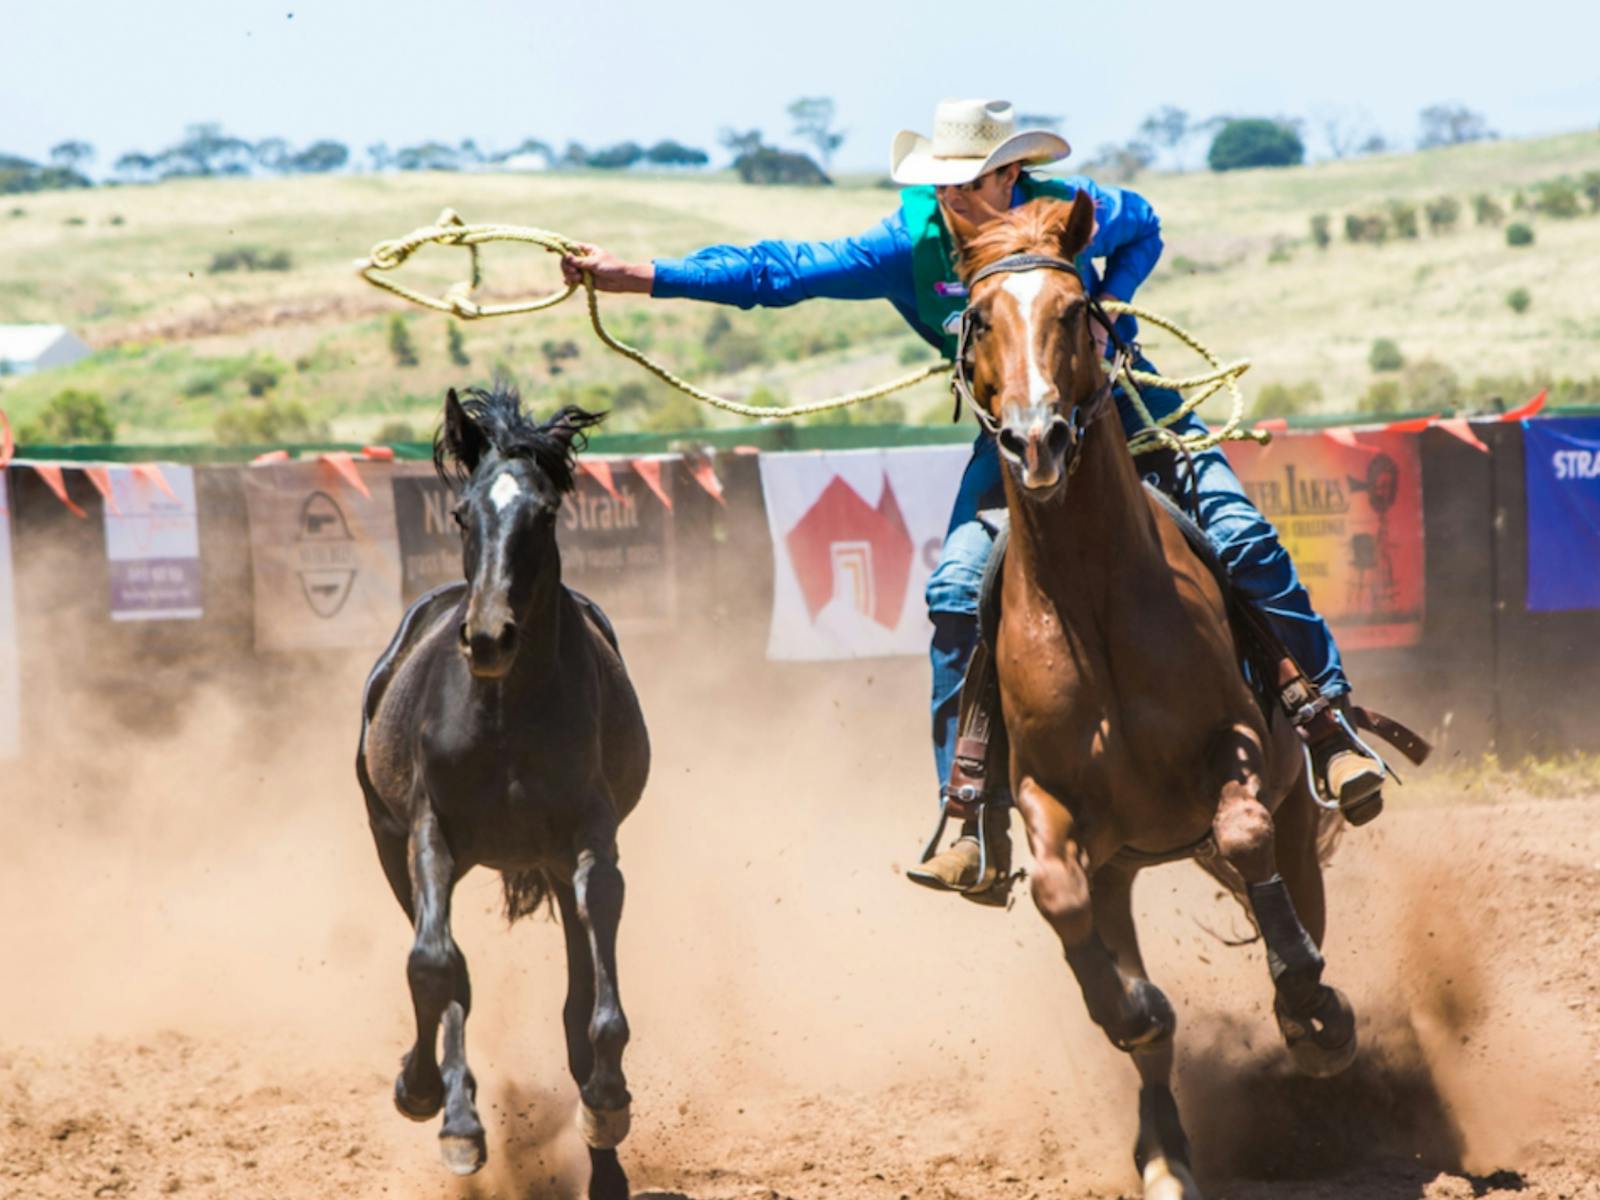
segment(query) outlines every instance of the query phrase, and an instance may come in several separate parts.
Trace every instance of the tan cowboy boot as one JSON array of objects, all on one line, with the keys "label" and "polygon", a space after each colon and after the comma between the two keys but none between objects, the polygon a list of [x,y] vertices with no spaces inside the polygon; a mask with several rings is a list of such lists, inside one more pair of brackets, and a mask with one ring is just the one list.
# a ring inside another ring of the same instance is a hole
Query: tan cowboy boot
[{"label": "tan cowboy boot", "polygon": [[1352,826],[1364,825],[1379,816],[1383,809],[1382,787],[1385,773],[1381,763],[1360,747],[1329,710],[1316,715],[1305,730],[1310,749],[1313,767],[1326,793],[1337,801],[1346,820]]},{"label": "tan cowboy boot", "polygon": [[989,854],[986,866],[980,875],[981,855],[975,820],[964,822],[961,836],[952,844],[923,863],[906,870],[907,878],[913,882],[933,889],[958,892],[976,903],[1004,906],[1008,899],[1011,857],[1009,825],[1010,807],[996,807],[987,811],[985,818]]}]

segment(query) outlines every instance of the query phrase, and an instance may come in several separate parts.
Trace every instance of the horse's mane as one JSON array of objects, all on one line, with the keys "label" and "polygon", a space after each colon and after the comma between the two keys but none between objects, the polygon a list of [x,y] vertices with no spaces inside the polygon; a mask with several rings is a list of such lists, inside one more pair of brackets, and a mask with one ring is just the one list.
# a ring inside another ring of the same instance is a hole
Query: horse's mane
[{"label": "horse's mane", "polygon": [[[587,430],[600,422],[606,414],[587,411],[575,405],[567,405],[542,424],[523,410],[519,389],[507,377],[497,374],[490,388],[468,387],[458,400],[463,413],[487,446],[504,458],[530,459],[562,495],[574,488],[575,455],[587,445]],[[433,461],[441,480],[457,486],[469,480],[481,455],[473,455],[471,464],[463,456],[463,447],[452,444],[448,419],[434,436]]]},{"label": "horse's mane", "polygon": [[1072,213],[1071,205],[1059,200],[1042,197],[1010,210],[1000,217],[985,224],[977,235],[961,247],[962,274],[969,276],[981,268],[1010,255],[1031,253],[1059,255],[1061,236]]}]

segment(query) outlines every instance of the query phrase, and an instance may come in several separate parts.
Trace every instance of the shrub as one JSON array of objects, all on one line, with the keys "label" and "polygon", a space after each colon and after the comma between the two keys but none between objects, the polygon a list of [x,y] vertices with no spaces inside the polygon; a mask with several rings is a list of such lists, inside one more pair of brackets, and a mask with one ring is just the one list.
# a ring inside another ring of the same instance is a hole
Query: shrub
[{"label": "shrub", "polygon": [[1423,205],[1430,232],[1436,234],[1446,232],[1454,228],[1460,215],[1461,207],[1460,203],[1454,196],[1441,196],[1428,201]]},{"label": "shrub", "polygon": [[263,403],[240,405],[226,409],[217,416],[213,424],[213,435],[219,443],[233,445],[270,445],[309,441],[324,434],[325,430],[312,422],[304,407],[297,403],[268,401]]},{"label": "shrub", "polygon": [[1600,213],[1600,170],[1591,170],[1581,176],[1578,185],[1579,189],[1589,202],[1593,212]]},{"label": "shrub", "polygon": [[1487,194],[1481,193],[1473,197],[1473,205],[1476,224],[1481,225],[1499,225],[1504,221],[1505,211],[1499,203]]},{"label": "shrub", "polygon": [[1348,214],[1345,219],[1345,232],[1347,240],[1356,243],[1365,242],[1376,245],[1381,245],[1388,239],[1389,225],[1387,218],[1382,213]]},{"label": "shrub", "polygon": [[1528,290],[1522,287],[1518,287],[1511,290],[1506,297],[1506,303],[1513,311],[1519,314],[1524,313],[1529,307],[1531,303],[1531,296]]},{"label": "shrub", "polygon": [[1330,219],[1327,214],[1320,213],[1313,215],[1310,219],[1311,236],[1315,245],[1320,249],[1325,249],[1331,244]]},{"label": "shrub", "polygon": [[119,227],[125,225],[125,218],[120,214],[114,214],[108,219],[108,224],[115,227]]},{"label": "shrub", "polygon": [[279,371],[273,366],[257,363],[247,368],[243,375],[243,380],[250,396],[260,398],[275,387],[280,377]]},{"label": "shrub", "polygon": [[933,349],[924,342],[918,340],[905,343],[900,349],[897,356],[899,364],[905,366],[918,365],[929,361],[934,355]]},{"label": "shrub", "polygon": [[758,335],[734,328],[727,315],[719,311],[713,315],[703,341],[709,367],[714,371],[730,373],[766,361],[766,347]]},{"label": "shrub", "polygon": [[1404,358],[1400,349],[1394,340],[1387,338],[1379,338],[1374,340],[1369,351],[1368,360],[1369,367],[1375,372],[1390,372],[1400,370],[1404,365]]},{"label": "shrub", "polygon": [[390,317],[388,324],[388,347],[396,366],[403,368],[417,367],[418,359],[405,321],[400,315],[396,314]]},{"label": "shrub", "polygon": [[1521,222],[1514,222],[1506,227],[1505,235],[1508,246],[1519,247],[1530,245],[1535,241],[1534,230],[1528,224]]},{"label": "shrub", "polygon": [[1380,415],[1392,414],[1401,410],[1401,389],[1397,380],[1381,380],[1371,383],[1358,402],[1358,411]]},{"label": "shrub", "polygon": [[545,340],[539,348],[545,361],[548,374],[554,376],[561,374],[564,369],[564,363],[577,358],[581,352],[577,343],[570,339],[560,341]]},{"label": "shrub", "polygon": [[65,219],[63,223],[68,226],[79,227],[86,225],[86,219],[80,216],[73,216]]},{"label": "shrub", "polygon": [[180,384],[180,391],[186,398],[195,398],[216,394],[220,389],[223,379],[216,371],[200,371],[184,378]]},{"label": "shrub", "polygon": [[55,394],[38,416],[37,420],[20,431],[19,440],[24,442],[61,444],[78,442],[107,443],[115,440],[115,424],[104,401],[98,393],[69,388]]},{"label": "shrub", "polygon": [[1452,410],[1458,405],[1461,395],[1461,388],[1455,372],[1447,366],[1432,359],[1425,359],[1407,366],[1403,378],[1406,403],[1413,409],[1437,411]]},{"label": "shrub", "polygon": [[8,215],[12,219],[25,218],[27,210],[19,206],[15,206],[10,209]]},{"label": "shrub", "polygon": [[1562,179],[1540,184],[1536,191],[1534,206],[1535,210],[1546,216],[1563,219],[1580,216],[1582,210],[1578,191],[1568,180]]},{"label": "shrub", "polygon": [[1256,418],[1293,416],[1317,409],[1322,405],[1323,393],[1316,381],[1304,381],[1296,384],[1271,383],[1264,385],[1257,394],[1252,413]]},{"label": "shrub", "polygon": [[465,350],[463,338],[458,323],[452,320],[447,324],[447,353],[450,361],[454,366],[469,366],[471,361]]},{"label": "shrub", "polygon": [[1273,242],[1267,258],[1267,262],[1273,264],[1292,261],[1291,243],[1288,239],[1277,237]]},{"label": "shrub", "polygon": [[267,251],[262,248],[246,245],[215,252],[207,269],[209,273],[220,273],[236,271],[286,271],[292,268],[292,260],[288,250]]},{"label": "shrub", "polygon": [[1415,240],[1420,234],[1417,206],[1409,202],[1393,200],[1388,203],[1388,215],[1396,237]]},{"label": "shrub", "polygon": [[381,445],[415,442],[421,440],[411,423],[399,420],[388,421],[375,432],[374,441]]},{"label": "shrub", "polygon": [[808,156],[764,146],[754,151],[740,155],[733,165],[743,183],[766,185],[784,184],[804,186],[829,186],[833,180]]},{"label": "shrub", "polygon": [[1280,167],[1300,164],[1304,158],[1304,144],[1293,129],[1272,120],[1260,118],[1236,118],[1226,122],[1213,140],[1207,158],[1209,167],[1217,172],[1254,167]]}]

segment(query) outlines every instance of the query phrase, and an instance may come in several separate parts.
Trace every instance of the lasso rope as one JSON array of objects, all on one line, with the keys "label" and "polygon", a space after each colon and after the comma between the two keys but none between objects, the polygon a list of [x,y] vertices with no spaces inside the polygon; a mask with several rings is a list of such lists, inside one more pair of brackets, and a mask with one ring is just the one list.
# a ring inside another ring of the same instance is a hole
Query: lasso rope
[{"label": "lasso rope", "polygon": [[[560,255],[582,253],[582,245],[556,232],[525,226],[493,224],[466,225],[453,210],[445,209],[435,224],[374,246],[368,258],[357,262],[358,273],[369,283],[420,306],[468,320],[536,312],[559,305],[575,294],[580,284],[571,284],[549,295],[515,303],[481,304],[471,297],[482,280],[479,246],[490,242],[509,241],[533,244]],[[1152,418],[1135,386],[1125,389],[1145,426],[1129,440],[1130,450],[1137,455],[1162,446],[1185,447],[1193,454],[1226,441],[1247,438],[1265,441],[1267,434],[1243,429],[1243,397],[1236,380],[1250,366],[1247,359],[1226,365],[1190,334],[1168,320],[1121,301],[1105,301],[1105,310],[1117,314],[1128,313],[1173,335],[1200,355],[1212,369],[1197,376],[1175,379],[1147,372],[1124,370],[1135,385],[1196,392],[1160,421]],[[879,399],[951,371],[950,363],[936,363],[881,385],[811,402],[781,406],[752,405],[704,391],[612,335],[601,319],[593,276],[584,271],[582,281],[592,328],[604,345],[694,399],[723,410],[753,419],[794,419]],[[442,296],[430,296],[384,275],[403,265],[418,249],[430,244],[466,247],[470,260],[470,279],[450,286]],[[1226,386],[1234,402],[1229,419],[1217,430],[1204,435],[1178,435],[1168,427]]]}]

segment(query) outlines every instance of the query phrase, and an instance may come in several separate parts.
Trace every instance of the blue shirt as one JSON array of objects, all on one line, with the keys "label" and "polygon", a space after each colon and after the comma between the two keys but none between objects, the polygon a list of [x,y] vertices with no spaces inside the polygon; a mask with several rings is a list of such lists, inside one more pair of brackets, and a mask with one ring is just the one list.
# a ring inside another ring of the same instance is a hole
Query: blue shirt
[{"label": "blue shirt", "polygon": [[[859,236],[819,241],[766,240],[750,246],[712,245],[682,258],[656,258],[652,295],[661,298],[687,298],[735,305],[742,308],[787,306],[807,299],[888,300],[919,335],[937,348],[938,332],[927,328],[918,316],[914,280],[912,243],[900,209]],[[1085,176],[1070,176],[1061,182],[1093,197],[1098,227],[1085,256],[1104,260],[1103,271],[1090,264],[1086,285],[1093,295],[1130,300],[1154,267],[1163,249],[1159,220],[1147,199],[1129,190],[1099,185]],[[1124,317],[1117,322],[1119,335],[1130,342],[1138,332],[1132,317]],[[1023,201],[1020,189],[1013,193],[1013,206]]]}]

